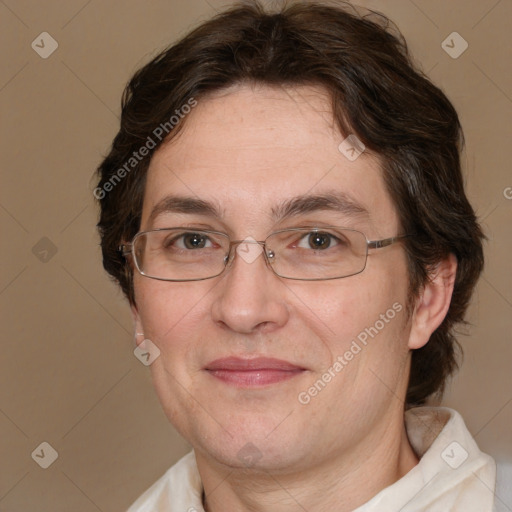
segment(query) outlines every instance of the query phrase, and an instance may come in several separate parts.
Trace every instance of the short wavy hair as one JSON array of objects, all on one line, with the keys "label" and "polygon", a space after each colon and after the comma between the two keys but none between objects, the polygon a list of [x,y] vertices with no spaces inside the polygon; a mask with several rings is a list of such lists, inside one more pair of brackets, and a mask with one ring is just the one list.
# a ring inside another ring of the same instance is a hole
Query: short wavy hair
[{"label": "short wavy hair", "polygon": [[[396,28],[384,15],[370,11],[360,14],[349,4],[289,3],[272,13],[255,1],[234,6],[202,24],[136,72],[124,91],[120,128],[106,157],[98,168],[99,182],[95,191],[101,210],[99,225],[104,268],[119,284],[130,302],[135,303],[132,267],[118,250],[120,243],[131,240],[140,227],[146,174],[151,157],[162,142],[175,136],[187,121],[182,115],[175,124],[168,122],[192,99],[199,101],[209,93],[244,82],[274,86],[320,85],[329,93],[335,122],[343,135],[355,134],[369,150],[379,156],[387,189],[395,205],[403,232],[416,234],[404,241],[408,264],[410,297],[415,298],[442,259],[451,254],[456,256],[458,264],[452,300],[446,317],[425,346],[413,351],[406,401],[406,406],[421,405],[432,395],[441,396],[448,377],[457,367],[460,347],[454,333],[455,326],[462,322],[475,285],[483,267],[483,234],[465,194],[459,155],[465,142],[457,113],[449,100],[412,62],[404,39]],[[155,137],[155,127],[166,127],[166,137]],[[149,148],[143,157],[138,152],[144,144]]]}]

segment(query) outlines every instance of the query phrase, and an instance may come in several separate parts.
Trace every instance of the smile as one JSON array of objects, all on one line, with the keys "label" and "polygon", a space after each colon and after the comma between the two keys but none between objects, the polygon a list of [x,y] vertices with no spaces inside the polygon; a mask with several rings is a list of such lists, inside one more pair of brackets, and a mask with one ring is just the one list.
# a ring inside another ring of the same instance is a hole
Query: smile
[{"label": "smile", "polygon": [[260,387],[281,382],[292,378],[302,373],[305,369],[282,360],[265,358],[245,359],[233,357],[230,357],[216,360],[208,364],[205,369],[213,377],[235,387]]}]

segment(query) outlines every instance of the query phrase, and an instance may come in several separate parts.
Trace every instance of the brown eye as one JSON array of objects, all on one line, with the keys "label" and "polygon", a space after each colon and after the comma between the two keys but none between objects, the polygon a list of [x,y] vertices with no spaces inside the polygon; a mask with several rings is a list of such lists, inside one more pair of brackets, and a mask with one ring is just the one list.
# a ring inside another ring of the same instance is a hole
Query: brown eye
[{"label": "brown eye", "polygon": [[163,249],[167,251],[174,251],[178,250],[183,251],[190,251],[202,249],[208,249],[213,247],[212,240],[205,234],[198,232],[182,232],[177,235],[169,237],[163,240],[161,244]]},{"label": "brown eye", "polygon": [[326,249],[330,247],[332,239],[332,236],[326,233],[315,232],[309,234],[308,239],[308,243],[311,248],[316,250],[321,249]]},{"label": "brown eye", "polygon": [[187,233],[182,236],[183,242],[184,247],[188,249],[200,249],[205,247],[208,240],[207,236],[197,233]]}]

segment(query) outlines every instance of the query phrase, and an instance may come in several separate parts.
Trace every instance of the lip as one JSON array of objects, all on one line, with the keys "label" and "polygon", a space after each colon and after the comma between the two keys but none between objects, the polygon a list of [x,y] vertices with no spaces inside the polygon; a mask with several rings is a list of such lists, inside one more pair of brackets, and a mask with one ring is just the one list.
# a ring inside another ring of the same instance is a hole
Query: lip
[{"label": "lip", "polygon": [[286,361],[278,359],[261,357],[248,359],[235,357],[228,357],[215,360],[207,364],[204,369],[213,377],[226,383],[238,387],[258,387],[273,384],[287,380],[302,373],[305,369]]},{"label": "lip", "polygon": [[215,360],[207,364],[204,369],[209,370],[249,371],[260,370],[278,370],[287,371],[302,370],[305,369],[283,360],[272,358],[259,357],[255,358],[241,358],[232,356]]}]

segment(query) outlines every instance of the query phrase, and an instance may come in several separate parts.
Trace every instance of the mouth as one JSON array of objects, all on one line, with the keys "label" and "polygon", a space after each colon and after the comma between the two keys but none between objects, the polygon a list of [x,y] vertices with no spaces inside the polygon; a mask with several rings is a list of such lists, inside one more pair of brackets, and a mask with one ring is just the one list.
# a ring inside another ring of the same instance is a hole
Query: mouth
[{"label": "mouth", "polygon": [[278,383],[287,380],[302,374],[306,369],[283,360],[268,358],[258,358],[246,359],[234,357],[228,357],[213,361],[206,365],[205,370],[213,377],[231,386],[249,388],[260,387]]}]

